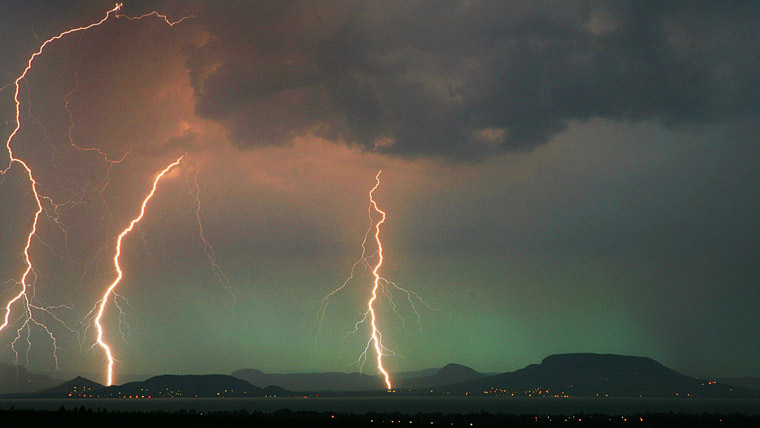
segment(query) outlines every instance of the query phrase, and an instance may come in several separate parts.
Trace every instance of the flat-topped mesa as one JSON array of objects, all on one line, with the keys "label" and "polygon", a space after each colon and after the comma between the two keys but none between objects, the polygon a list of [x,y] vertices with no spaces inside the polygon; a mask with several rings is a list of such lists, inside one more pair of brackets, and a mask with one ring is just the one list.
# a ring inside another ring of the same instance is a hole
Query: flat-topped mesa
[{"label": "flat-topped mesa", "polygon": [[541,370],[547,373],[560,373],[566,375],[572,373],[604,373],[653,375],[664,376],[683,376],[677,372],[648,357],[630,356],[611,354],[577,353],[571,354],[554,354],[543,359],[540,365]]}]

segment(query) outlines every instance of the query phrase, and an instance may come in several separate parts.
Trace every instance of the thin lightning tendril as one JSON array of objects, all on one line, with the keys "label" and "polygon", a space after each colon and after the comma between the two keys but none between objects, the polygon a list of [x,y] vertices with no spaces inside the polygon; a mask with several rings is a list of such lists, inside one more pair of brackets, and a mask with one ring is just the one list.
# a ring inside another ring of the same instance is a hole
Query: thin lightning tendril
[{"label": "thin lightning tendril", "polygon": [[216,255],[213,245],[207,240],[201,216],[200,186],[198,180],[198,175],[200,171],[198,167],[193,177],[193,182],[194,188],[192,194],[196,207],[195,213],[198,226],[199,238],[203,246],[203,252],[210,262],[212,270],[220,283],[225,289],[225,290],[231,294],[233,299],[236,299],[235,291],[230,282],[229,278],[217,262]]},{"label": "thin lightning tendril", "polygon": [[127,313],[125,308],[131,306],[128,300],[125,296],[119,294],[114,291],[113,293],[114,297],[113,301],[118,311],[118,318],[119,322],[118,327],[119,334],[121,335],[122,339],[125,343],[130,343],[131,335],[129,325],[127,322]]},{"label": "thin lightning tendril", "polygon": [[[341,286],[332,291],[323,297],[320,307],[317,314],[318,322],[318,329],[314,340],[318,343],[318,338],[320,334],[329,301],[330,298],[342,290],[353,280],[356,268],[361,264],[368,268],[369,266],[366,254],[366,243],[372,228],[371,225],[365,233],[361,246],[362,250],[361,257],[353,264],[348,277]],[[370,223],[372,223],[371,210],[369,213]],[[359,324],[363,323],[363,320],[357,323],[357,330]]]},{"label": "thin lightning tendril", "polygon": [[[147,17],[155,16],[161,19],[168,25],[172,27],[188,19],[191,19],[195,17],[195,15],[185,16],[175,21],[169,20],[167,16],[159,13],[157,11],[153,11],[136,17],[132,17],[124,15],[116,14],[116,17],[120,18],[124,18],[128,20],[140,20]],[[122,4],[118,4],[119,8]]]}]

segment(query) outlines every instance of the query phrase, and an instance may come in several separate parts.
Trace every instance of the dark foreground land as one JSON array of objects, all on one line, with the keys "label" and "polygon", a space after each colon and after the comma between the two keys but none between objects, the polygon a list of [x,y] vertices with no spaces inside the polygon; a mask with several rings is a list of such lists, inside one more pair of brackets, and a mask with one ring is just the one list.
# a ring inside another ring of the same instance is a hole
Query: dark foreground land
[{"label": "dark foreground land", "polygon": [[3,426],[33,426],[80,427],[87,426],[116,428],[181,427],[329,427],[337,428],[350,427],[411,426],[471,427],[698,427],[760,427],[760,415],[751,416],[739,414],[720,415],[716,414],[705,414],[699,415],[664,413],[615,416],[596,414],[554,415],[512,415],[481,413],[473,414],[421,414],[409,415],[397,413],[378,413],[352,414],[321,412],[297,412],[282,410],[272,413],[249,412],[245,410],[233,412],[216,412],[204,413],[183,410],[176,412],[119,412],[78,408],[62,408],[56,411],[14,410],[0,410],[0,420]]}]

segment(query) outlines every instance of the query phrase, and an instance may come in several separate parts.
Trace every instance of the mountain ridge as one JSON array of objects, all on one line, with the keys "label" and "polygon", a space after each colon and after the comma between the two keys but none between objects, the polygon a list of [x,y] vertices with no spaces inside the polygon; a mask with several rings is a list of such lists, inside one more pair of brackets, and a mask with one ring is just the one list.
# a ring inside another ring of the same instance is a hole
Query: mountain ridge
[{"label": "mountain ridge", "polygon": [[470,381],[452,384],[440,387],[432,393],[455,395],[538,396],[617,397],[694,397],[717,398],[760,398],[760,392],[715,381],[689,377],[667,367],[651,358],[612,354],[576,353],[578,354],[555,354],[544,358],[540,364],[532,364],[513,372],[507,372]]},{"label": "mountain ridge", "polygon": [[[292,391],[351,392],[384,390],[385,386],[383,380],[377,376],[358,373],[328,372],[320,373],[269,374],[257,369],[241,369],[232,373],[231,375],[255,384],[270,384],[277,385]],[[392,373],[391,377],[395,387],[411,389],[421,387],[437,386],[464,381],[486,376],[469,367],[459,364],[451,363],[442,368],[408,372]]]},{"label": "mountain ridge", "polygon": [[[407,395],[411,396],[434,395],[468,395],[580,397],[691,397],[714,398],[760,398],[760,391],[712,380],[701,379],[684,375],[648,357],[609,354],[577,353],[549,355],[538,364],[531,364],[519,370],[492,375],[480,373],[464,365],[453,363],[440,368],[392,374],[394,389],[387,392],[380,377],[365,374],[330,372],[326,373],[268,374],[256,369],[239,370],[230,375],[217,374],[199,375],[158,375],[142,381],[107,387],[82,377],[77,377],[53,387],[41,388],[34,393],[2,394],[7,398],[45,398],[68,397],[91,398],[119,398],[240,397],[324,395],[329,396]],[[25,369],[8,366],[16,373],[32,376]]]},{"label": "mountain ridge", "polygon": [[24,393],[8,394],[8,398],[173,398],[250,397],[291,396],[291,392],[277,386],[260,387],[243,380],[228,375],[218,374],[206,375],[163,375],[155,376],[143,381],[125,383],[121,385],[105,386],[80,376],[57,386],[33,393]]}]

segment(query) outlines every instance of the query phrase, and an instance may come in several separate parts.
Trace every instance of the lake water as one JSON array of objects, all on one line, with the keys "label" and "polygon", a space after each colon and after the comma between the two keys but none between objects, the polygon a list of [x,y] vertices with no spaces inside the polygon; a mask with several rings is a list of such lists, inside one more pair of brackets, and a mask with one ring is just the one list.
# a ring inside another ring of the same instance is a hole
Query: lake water
[{"label": "lake water", "polygon": [[327,397],[323,398],[224,398],[138,399],[0,399],[0,409],[7,409],[12,406],[18,409],[57,410],[62,405],[68,409],[81,406],[92,409],[102,408],[114,411],[178,411],[184,409],[201,412],[245,410],[269,413],[282,409],[297,411],[306,411],[354,413],[380,412],[423,413],[475,413],[480,412],[514,414],[549,414],[602,413],[616,415],[640,413],[686,413],[695,414],[708,413],[760,415],[760,400],[703,399],[689,398],[678,399],[630,398],[559,398],[497,397],[352,397],[346,398]]}]

